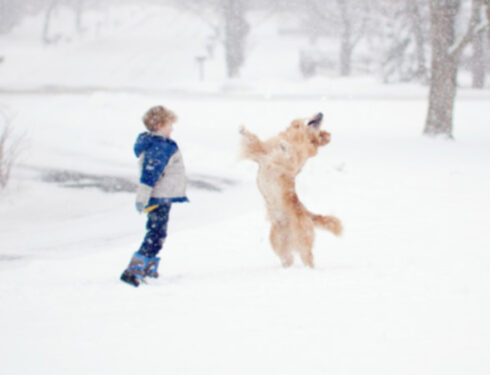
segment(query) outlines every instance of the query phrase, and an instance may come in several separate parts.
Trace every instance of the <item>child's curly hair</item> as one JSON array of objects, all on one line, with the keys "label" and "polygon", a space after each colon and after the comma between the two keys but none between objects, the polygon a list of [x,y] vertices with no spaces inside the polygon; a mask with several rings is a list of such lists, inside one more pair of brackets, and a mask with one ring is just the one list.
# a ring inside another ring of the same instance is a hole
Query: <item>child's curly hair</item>
[{"label": "child's curly hair", "polygon": [[156,131],[169,123],[173,123],[178,119],[174,112],[160,105],[161,106],[155,106],[149,109],[145,114],[143,118],[143,121],[146,127],[150,131]]}]

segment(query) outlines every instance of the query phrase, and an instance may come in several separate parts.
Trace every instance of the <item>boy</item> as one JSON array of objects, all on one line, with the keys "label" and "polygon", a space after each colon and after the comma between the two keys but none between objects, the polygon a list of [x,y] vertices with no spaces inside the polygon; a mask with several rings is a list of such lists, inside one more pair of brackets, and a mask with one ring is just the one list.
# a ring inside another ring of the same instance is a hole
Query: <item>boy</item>
[{"label": "boy", "polygon": [[160,259],[156,257],[162,247],[167,234],[167,226],[171,204],[175,202],[187,202],[186,191],[186,177],[182,156],[177,145],[170,137],[173,130],[173,125],[177,120],[175,114],[162,106],[156,106],[149,109],[143,117],[143,121],[148,131],[140,134],[137,139],[134,147],[134,151],[139,160],[141,174],[136,199],[136,209],[141,213],[148,213],[147,232],[141,247],[133,256],[127,268],[121,276],[121,280],[136,287],[146,277],[158,278],[157,271]]}]

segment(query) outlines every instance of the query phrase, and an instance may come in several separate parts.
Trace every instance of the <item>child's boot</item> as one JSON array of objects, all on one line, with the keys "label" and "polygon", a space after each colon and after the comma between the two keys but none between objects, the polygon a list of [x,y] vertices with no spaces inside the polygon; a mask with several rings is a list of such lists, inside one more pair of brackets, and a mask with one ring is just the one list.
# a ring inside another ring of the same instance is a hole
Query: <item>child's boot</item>
[{"label": "child's boot", "polygon": [[148,262],[145,271],[145,276],[151,277],[154,278],[159,278],[158,269],[160,258],[156,257],[150,257],[152,258],[148,258]]},{"label": "child's boot", "polygon": [[[120,278],[123,281],[135,287],[138,287],[140,283],[147,274],[148,265],[150,258],[138,253],[134,253],[134,254],[127,269],[123,273]],[[158,261],[157,264],[158,267]]]}]

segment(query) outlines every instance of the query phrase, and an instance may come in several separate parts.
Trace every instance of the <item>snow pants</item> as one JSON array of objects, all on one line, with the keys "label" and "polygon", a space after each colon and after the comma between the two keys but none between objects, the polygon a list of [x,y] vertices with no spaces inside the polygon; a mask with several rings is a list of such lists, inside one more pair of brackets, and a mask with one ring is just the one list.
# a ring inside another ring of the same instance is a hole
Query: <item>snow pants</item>
[{"label": "snow pants", "polygon": [[167,235],[167,227],[171,205],[171,202],[166,204],[161,204],[154,210],[149,213],[146,226],[147,232],[138,253],[151,258],[156,256],[162,248],[165,239]]}]

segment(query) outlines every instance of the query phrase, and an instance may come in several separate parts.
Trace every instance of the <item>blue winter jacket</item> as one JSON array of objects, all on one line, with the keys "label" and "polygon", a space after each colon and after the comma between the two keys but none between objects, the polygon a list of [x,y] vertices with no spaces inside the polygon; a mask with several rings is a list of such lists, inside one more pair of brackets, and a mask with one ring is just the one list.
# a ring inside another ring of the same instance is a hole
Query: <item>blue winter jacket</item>
[{"label": "blue winter jacket", "polygon": [[140,166],[141,170],[140,183],[152,188],[151,197],[147,205],[188,201],[185,191],[186,189],[186,182],[185,169],[182,156],[176,142],[157,133],[145,132],[139,135],[134,146],[135,155],[140,159]]}]

